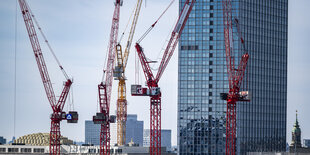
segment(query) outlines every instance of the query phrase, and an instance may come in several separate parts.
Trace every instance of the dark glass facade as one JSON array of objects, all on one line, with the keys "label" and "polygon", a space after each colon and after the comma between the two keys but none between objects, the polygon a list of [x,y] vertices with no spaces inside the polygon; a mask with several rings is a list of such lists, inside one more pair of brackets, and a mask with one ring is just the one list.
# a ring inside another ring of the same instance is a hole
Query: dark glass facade
[{"label": "dark glass facade", "polygon": [[[243,154],[247,152],[273,151],[285,151],[286,145],[286,109],[287,101],[286,97],[287,91],[287,26],[288,0],[233,0],[233,17],[238,18],[242,35],[246,43],[245,46],[250,55],[248,66],[243,84],[243,89],[250,91],[252,98],[251,102],[238,102],[237,107],[237,148],[238,154]],[[225,154],[225,133],[226,101],[220,100],[220,93],[224,92],[228,92],[228,80],[226,72],[226,58],[224,46],[222,0],[197,0],[179,42],[179,57],[178,61],[179,65],[178,84],[178,151],[180,155],[198,154]],[[234,40],[235,56],[240,55],[238,38],[236,33]],[[180,9],[186,0],[179,0]],[[238,57],[235,62],[240,62]]]}]

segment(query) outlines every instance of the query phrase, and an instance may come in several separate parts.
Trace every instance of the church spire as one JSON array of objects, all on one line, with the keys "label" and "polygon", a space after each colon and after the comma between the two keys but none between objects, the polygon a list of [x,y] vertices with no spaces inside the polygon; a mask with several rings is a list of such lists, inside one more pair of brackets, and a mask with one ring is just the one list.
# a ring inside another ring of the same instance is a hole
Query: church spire
[{"label": "church spire", "polygon": [[295,146],[296,144],[296,147],[300,148],[301,146],[301,130],[299,126],[298,118],[298,114],[296,109],[296,120],[293,127],[292,134],[292,139],[291,146]]}]

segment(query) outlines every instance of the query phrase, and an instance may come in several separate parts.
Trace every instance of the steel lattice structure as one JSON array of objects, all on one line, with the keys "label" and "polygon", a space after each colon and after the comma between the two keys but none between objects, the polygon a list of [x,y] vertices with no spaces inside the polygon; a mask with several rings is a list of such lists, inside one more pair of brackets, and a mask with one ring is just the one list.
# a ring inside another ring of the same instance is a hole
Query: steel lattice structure
[{"label": "steel lattice structure", "polygon": [[150,155],[161,155],[161,94],[159,86],[158,88],[158,83],[173,54],[183,29],[187,21],[189,15],[194,5],[195,0],[187,0],[184,4],[184,6],[179,16],[168,43],[166,47],[157,73],[155,78],[149,65],[150,62],[147,59],[143,51],[143,48],[137,42],[135,47],[139,57],[144,73],[146,81],[148,88],[141,88],[141,85],[133,85],[131,89],[132,89],[132,96],[150,96]]},{"label": "steel lattice structure", "polygon": [[[34,16],[31,12],[30,8],[25,0],[18,0],[19,4],[26,27],[28,34],[33,50],[37,64],[41,77],[47,97],[51,107],[52,107],[53,112],[51,115],[50,144],[50,154],[56,155],[60,155],[60,139],[61,135],[60,130],[60,122],[66,118],[66,114],[63,110],[70,88],[72,84],[72,80],[69,79],[62,66],[59,63],[59,66],[62,71],[67,79],[64,85],[64,88],[57,102],[56,99],[45,61],[43,55],[37,35],[33,21]],[[73,117],[74,121],[70,119],[67,123],[77,123],[78,116],[77,115],[71,116],[69,111],[70,116]],[[46,41],[44,42],[48,43],[40,27],[38,27]],[[48,44],[49,48],[51,49],[50,45]],[[56,57],[54,58],[58,61]]]},{"label": "steel lattice structure", "polygon": [[244,45],[244,41],[242,37],[240,32],[238,20],[236,18],[235,21],[239,38],[242,45],[244,54],[242,55],[240,60],[239,65],[235,64],[234,56],[233,39],[233,35],[232,4],[232,0],[222,0],[223,12],[223,18],[224,30],[225,46],[227,70],[228,77],[229,83],[229,92],[221,94],[222,99],[227,100],[226,124],[226,155],[236,155],[236,115],[237,117],[236,110],[236,105],[237,101],[249,101],[248,95],[247,91],[240,92],[241,85],[245,72],[247,64],[249,58],[249,54],[245,50]]},{"label": "steel lattice structure", "polygon": [[115,57],[118,34],[119,26],[120,7],[122,6],[123,1],[121,0],[116,0],[114,4],[115,4],[114,15],[113,13],[112,24],[110,34],[110,38],[108,48],[108,55],[106,68],[104,72],[105,72],[105,78],[98,86],[99,102],[100,108],[100,112],[96,114],[93,118],[94,123],[97,124],[101,124],[100,137],[100,155],[109,155],[110,153],[110,123],[114,123],[115,122],[115,118],[110,116],[109,112],[112,88],[113,76],[113,68]]},{"label": "steel lattice structure", "polygon": [[126,88],[126,81],[125,72],[132,42],[133,37],[135,33],[135,29],[137,24],[138,19],[142,3],[142,0],[137,0],[136,8],[135,10],[133,19],[127,42],[126,43],[124,54],[123,54],[121,45],[119,44],[116,45],[116,56],[117,60],[114,72],[114,76],[118,81],[118,89],[117,110],[117,116],[116,114],[117,122],[117,142],[118,146],[122,146],[125,145],[126,141],[126,129],[127,113],[127,109]]}]

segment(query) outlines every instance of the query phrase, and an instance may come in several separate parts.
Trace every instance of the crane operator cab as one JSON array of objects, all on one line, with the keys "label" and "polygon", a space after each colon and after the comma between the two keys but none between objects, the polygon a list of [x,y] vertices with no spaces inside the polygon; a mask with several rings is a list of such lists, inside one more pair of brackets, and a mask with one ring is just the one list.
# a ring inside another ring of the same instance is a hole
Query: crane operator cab
[{"label": "crane operator cab", "polygon": [[69,111],[67,115],[66,113],[66,117],[67,123],[78,123],[78,112],[76,111]]},{"label": "crane operator cab", "polygon": [[93,120],[94,124],[103,124],[107,122],[114,123],[116,122],[116,116],[114,115],[110,115],[108,118],[105,113],[97,113],[95,114],[97,115],[93,116]]},{"label": "crane operator cab", "polygon": [[131,85],[131,95],[134,96],[153,96],[160,95],[161,93],[160,88],[158,87],[153,87],[150,89],[146,88],[142,88],[142,86],[140,85]]}]

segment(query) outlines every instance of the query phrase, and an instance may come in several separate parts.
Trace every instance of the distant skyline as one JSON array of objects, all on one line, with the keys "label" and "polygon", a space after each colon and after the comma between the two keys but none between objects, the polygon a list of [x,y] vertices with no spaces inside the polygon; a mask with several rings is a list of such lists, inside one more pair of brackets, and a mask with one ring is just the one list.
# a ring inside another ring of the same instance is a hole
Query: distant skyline
[{"label": "distant skyline", "polygon": [[[35,15],[60,61],[69,75],[74,78],[73,88],[75,109],[79,112],[79,124],[67,124],[65,120],[61,125],[61,134],[75,141],[84,141],[84,121],[92,118],[97,110],[97,86],[100,82],[105,59],[108,40],[114,6],[112,1],[101,1],[97,0],[89,1],[78,0],[52,1],[28,0],[30,7]],[[310,60],[310,53],[307,46],[310,41],[310,22],[307,18],[308,6],[310,6],[310,0],[289,0],[288,51],[288,91],[287,124],[287,142],[291,141],[291,132],[295,119],[295,111],[298,110],[302,135],[302,139],[310,139],[309,111],[310,105],[307,98],[310,91]],[[43,88],[30,43],[20,11],[17,5],[17,80],[16,137],[38,132],[50,132],[50,121],[49,117],[51,110]],[[1,0],[0,5],[0,28],[0,80],[0,135],[10,141],[14,133],[13,129],[14,91],[14,61],[16,1],[8,0]],[[172,129],[172,145],[176,145],[177,129],[177,52],[175,52],[159,84],[163,93],[162,102],[162,129]],[[172,27],[178,15],[178,2],[176,1],[153,30],[142,42],[146,55],[152,60],[157,60]],[[130,92],[130,84],[134,84],[134,59],[136,51],[132,46],[128,64],[127,77],[127,83],[128,113],[138,115],[138,120],[144,120],[144,128],[149,128],[149,97],[131,97]],[[170,2],[165,0],[149,1],[143,4],[137,26],[134,40],[135,42],[158,17]],[[40,35],[40,42],[57,97],[59,95],[64,79]],[[124,30],[136,1],[125,1],[121,9],[121,18],[119,36]],[[115,113],[117,83],[114,81],[111,104],[111,112]],[[140,68],[140,84],[144,84],[143,74]],[[126,35],[122,41],[127,40]]]}]

